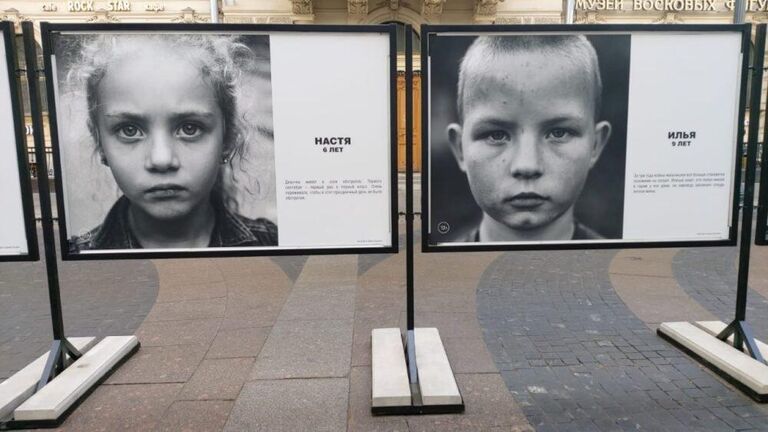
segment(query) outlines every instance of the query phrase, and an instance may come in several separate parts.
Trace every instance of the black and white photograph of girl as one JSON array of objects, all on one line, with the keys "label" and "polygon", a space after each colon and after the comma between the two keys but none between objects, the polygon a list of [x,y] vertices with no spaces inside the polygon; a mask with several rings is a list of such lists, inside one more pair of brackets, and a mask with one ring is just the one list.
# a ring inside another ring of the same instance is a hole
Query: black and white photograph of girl
[{"label": "black and white photograph of girl", "polygon": [[90,251],[238,248],[274,247],[278,244],[269,42],[268,35],[234,35],[199,33],[103,33],[54,34],[52,38],[57,128],[69,252],[73,254]]}]

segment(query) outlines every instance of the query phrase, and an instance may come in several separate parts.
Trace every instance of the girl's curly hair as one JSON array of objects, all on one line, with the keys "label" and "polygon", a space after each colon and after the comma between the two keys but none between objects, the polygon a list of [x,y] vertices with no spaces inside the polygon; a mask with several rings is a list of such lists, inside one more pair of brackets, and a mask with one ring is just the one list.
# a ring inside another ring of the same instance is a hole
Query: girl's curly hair
[{"label": "girl's curly hair", "polygon": [[259,61],[249,47],[239,41],[239,37],[217,34],[123,34],[92,35],[78,39],[76,48],[79,53],[66,74],[65,82],[70,88],[85,89],[88,117],[88,128],[95,145],[95,152],[101,153],[101,142],[96,121],[99,105],[99,85],[116,59],[152,49],[153,45],[169,46],[174,52],[183,52],[184,58],[200,70],[202,78],[212,88],[216,102],[223,114],[224,126],[224,147],[222,158],[226,161],[224,169],[220,170],[212,192],[232,211],[237,211],[237,201],[234,194],[235,178],[233,171],[233,160],[247,158],[248,125],[238,113],[236,90],[239,86],[243,73],[256,69]]}]

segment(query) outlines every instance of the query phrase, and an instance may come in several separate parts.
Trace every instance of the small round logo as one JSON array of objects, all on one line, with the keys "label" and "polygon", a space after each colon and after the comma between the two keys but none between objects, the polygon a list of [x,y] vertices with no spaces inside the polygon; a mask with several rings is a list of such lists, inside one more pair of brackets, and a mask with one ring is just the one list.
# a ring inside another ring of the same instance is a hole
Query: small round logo
[{"label": "small round logo", "polygon": [[450,230],[450,225],[446,222],[443,221],[438,223],[437,228],[439,233],[444,234],[448,233]]}]

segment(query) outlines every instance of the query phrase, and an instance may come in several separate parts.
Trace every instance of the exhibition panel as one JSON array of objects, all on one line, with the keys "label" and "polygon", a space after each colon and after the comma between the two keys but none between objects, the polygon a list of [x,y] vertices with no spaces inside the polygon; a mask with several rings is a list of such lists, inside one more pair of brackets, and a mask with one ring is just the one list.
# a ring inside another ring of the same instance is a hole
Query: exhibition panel
[{"label": "exhibition panel", "polygon": [[422,35],[422,68],[425,80],[423,158],[428,164],[423,176],[423,249],[429,251],[604,248],[735,245],[739,186],[749,40],[748,27],[736,25],[685,26],[610,25],[569,27],[555,26],[425,26]]},{"label": "exhibition panel", "polygon": [[43,35],[54,149],[64,259],[261,255],[396,252],[397,246],[395,56],[395,28],[391,26],[144,25],[44,25]]},{"label": "exhibition panel", "polygon": [[37,261],[38,253],[32,192],[30,183],[23,123],[16,76],[16,59],[13,41],[13,24],[9,22],[0,22],[0,57],[5,59],[6,64],[0,73],[0,130],[4,131],[0,139],[0,182],[3,186],[0,190],[0,251],[0,261]]}]

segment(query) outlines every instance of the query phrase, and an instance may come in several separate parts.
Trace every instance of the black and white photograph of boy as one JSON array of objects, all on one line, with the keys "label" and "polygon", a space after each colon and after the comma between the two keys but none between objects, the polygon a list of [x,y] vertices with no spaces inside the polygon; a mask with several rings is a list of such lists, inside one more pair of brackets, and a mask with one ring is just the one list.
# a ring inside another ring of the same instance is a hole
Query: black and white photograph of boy
[{"label": "black and white photograph of boy", "polygon": [[495,243],[593,241],[622,238],[623,209],[630,43],[629,35],[544,34],[540,35],[447,36],[430,40],[430,201],[430,244],[451,243]]},{"label": "black and white photograph of boy", "polygon": [[192,33],[103,33],[57,34],[52,37],[56,78],[56,108],[69,252],[151,249],[155,250],[278,246],[271,98],[269,36]]}]

